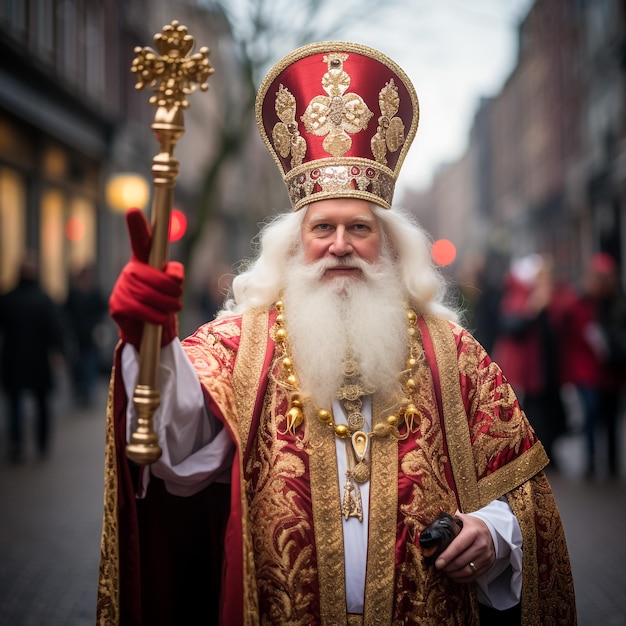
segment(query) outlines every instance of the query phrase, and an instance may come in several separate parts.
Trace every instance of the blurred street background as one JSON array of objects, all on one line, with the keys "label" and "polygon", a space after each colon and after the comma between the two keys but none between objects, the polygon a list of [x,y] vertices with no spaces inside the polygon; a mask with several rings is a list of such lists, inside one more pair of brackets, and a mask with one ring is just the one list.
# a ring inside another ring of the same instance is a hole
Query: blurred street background
[{"label": "blurred street background", "polygon": [[[207,93],[190,94],[183,135],[174,153],[180,164],[170,228],[170,257],[186,265],[185,306],[180,318],[180,335],[188,334],[218,310],[239,260],[252,256],[258,224],[289,205],[285,187],[255,128],[254,101],[259,83],[273,63],[300,45],[330,39],[357,41],[385,52],[407,72],[420,98],[420,127],[396,187],[394,203],[413,215],[432,235],[432,258],[450,280],[454,300],[465,312],[464,322],[502,367],[554,462],[549,473],[566,528],[573,563],[580,625],[626,624],[626,544],[623,540],[626,496],[626,8],[625,0],[344,0],[92,0],[0,0],[0,391],[0,626],[94,624],[103,488],[103,454],[106,384],[117,333],[107,314],[107,297],[130,252],[123,213],[132,206],[151,211],[151,162],[159,147],[152,131],[151,86],[136,91],[137,76],[130,71],[137,46],[154,46],[154,35],[175,20],[188,27],[197,47],[209,45],[212,74]],[[20,417],[17,405],[18,374],[38,382]],[[24,308],[18,313],[9,300],[17,291]],[[17,341],[26,328],[30,341]]]}]

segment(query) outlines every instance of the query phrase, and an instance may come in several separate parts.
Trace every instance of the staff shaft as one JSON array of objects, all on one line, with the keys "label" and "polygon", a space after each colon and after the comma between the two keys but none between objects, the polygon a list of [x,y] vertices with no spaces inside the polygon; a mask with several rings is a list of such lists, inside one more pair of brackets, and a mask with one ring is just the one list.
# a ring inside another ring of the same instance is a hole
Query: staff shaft
[{"label": "staff shaft", "polygon": [[[189,106],[186,98],[198,85],[203,91],[208,88],[205,80],[214,72],[208,60],[209,48],[203,47],[193,56],[188,56],[193,48],[193,37],[187,34],[187,29],[175,20],[169,25],[164,27],[162,33],[155,36],[158,52],[148,48],[135,48],[136,57],[130,70],[137,74],[137,90],[149,86],[155,88],[156,93],[149,101],[157,106],[152,128],[160,145],[160,151],[153,159],[152,170],[154,191],[152,207],[152,241],[148,264],[156,268],[164,269],[169,257],[169,225],[173,202],[173,191],[178,173],[178,163],[173,155],[176,144],[185,131],[182,111]],[[132,398],[137,415],[137,425],[126,448],[126,457],[140,464],[148,464],[157,461],[162,453],[153,424],[154,415],[160,404],[158,384],[162,327],[154,324],[145,324],[140,348],[138,381]]]}]

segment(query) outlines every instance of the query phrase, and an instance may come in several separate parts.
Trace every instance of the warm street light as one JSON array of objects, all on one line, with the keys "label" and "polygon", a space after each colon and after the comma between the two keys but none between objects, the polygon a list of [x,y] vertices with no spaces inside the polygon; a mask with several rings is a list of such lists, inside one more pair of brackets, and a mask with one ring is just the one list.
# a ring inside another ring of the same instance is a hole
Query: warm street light
[{"label": "warm street light", "polygon": [[113,211],[125,213],[129,208],[138,208],[142,210],[146,207],[149,199],[150,189],[148,182],[144,177],[139,174],[130,172],[125,172],[112,175],[106,185],[106,195],[107,203]]}]

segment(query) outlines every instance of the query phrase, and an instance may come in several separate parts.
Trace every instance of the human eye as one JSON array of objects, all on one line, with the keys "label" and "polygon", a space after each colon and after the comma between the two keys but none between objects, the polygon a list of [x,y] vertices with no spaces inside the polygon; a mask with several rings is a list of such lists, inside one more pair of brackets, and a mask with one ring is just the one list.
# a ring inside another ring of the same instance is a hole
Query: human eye
[{"label": "human eye", "polygon": [[318,223],[313,226],[313,230],[323,232],[331,230],[331,225],[327,223]]},{"label": "human eye", "polygon": [[365,234],[371,232],[371,225],[367,223],[363,222],[357,222],[353,224],[352,223],[351,229],[355,232],[361,234]]}]

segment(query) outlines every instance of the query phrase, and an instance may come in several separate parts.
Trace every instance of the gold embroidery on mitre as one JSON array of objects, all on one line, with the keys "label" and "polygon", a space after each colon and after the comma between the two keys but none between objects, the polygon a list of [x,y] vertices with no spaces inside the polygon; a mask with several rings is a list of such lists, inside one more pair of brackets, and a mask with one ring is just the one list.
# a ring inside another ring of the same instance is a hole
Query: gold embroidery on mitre
[{"label": "gold embroidery on mitre", "polygon": [[346,93],[350,85],[351,79],[347,72],[343,68],[343,64],[349,55],[335,52],[324,55],[323,62],[328,63],[328,70],[322,78],[322,87],[329,96],[317,96],[312,99],[301,118],[307,131],[318,136],[326,135],[322,145],[325,151],[336,157],[343,155],[351,148],[352,140],[348,134],[354,134],[367,128],[368,123],[373,115],[364,100],[356,93]]},{"label": "gold embroidery on mitre", "polygon": [[405,140],[405,131],[404,124],[401,118],[395,116],[399,110],[400,100],[397,87],[392,78],[381,90],[379,94],[379,104],[381,115],[378,119],[378,125],[376,134],[372,137],[371,144],[372,152],[377,162],[387,165],[386,151],[394,152],[398,150],[403,144]]},{"label": "gold embroidery on mitre", "polygon": [[286,158],[291,152],[291,168],[301,165],[306,151],[306,143],[300,134],[297,123],[295,120],[296,106],[296,100],[292,93],[281,84],[276,95],[275,109],[278,116],[281,121],[276,124],[272,131],[272,138],[275,147],[281,157]]}]

